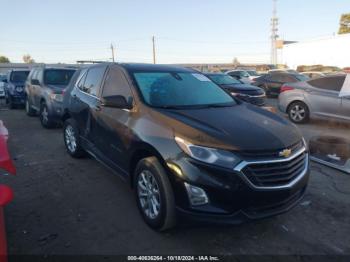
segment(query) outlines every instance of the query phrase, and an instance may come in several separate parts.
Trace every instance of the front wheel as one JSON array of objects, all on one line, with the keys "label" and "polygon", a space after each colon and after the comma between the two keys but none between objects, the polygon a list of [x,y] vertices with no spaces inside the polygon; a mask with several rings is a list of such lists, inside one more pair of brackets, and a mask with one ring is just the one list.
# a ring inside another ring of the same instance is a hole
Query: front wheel
[{"label": "front wheel", "polygon": [[287,112],[290,120],[295,123],[304,123],[308,122],[309,118],[309,110],[306,104],[302,102],[293,102],[288,108]]},{"label": "front wheel", "polygon": [[31,104],[28,100],[27,98],[26,100],[25,106],[26,114],[29,116],[35,116],[36,112],[31,106]]},{"label": "front wheel", "polygon": [[45,102],[42,102],[40,108],[40,116],[39,114],[40,121],[43,127],[46,128],[52,128],[54,125],[55,124],[51,121],[48,108]]},{"label": "front wheel", "polygon": [[176,225],[175,205],[174,194],[166,172],[156,157],[148,157],[139,161],[136,168],[134,178],[134,185],[138,207],[145,222],[152,228],[156,230],[163,231],[171,228]]},{"label": "front wheel", "polygon": [[72,157],[76,158],[80,158],[86,155],[86,153],[82,147],[80,141],[79,133],[76,122],[72,119],[69,119],[64,122],[63,129],[63,135],[65,146],[67,151]]}]

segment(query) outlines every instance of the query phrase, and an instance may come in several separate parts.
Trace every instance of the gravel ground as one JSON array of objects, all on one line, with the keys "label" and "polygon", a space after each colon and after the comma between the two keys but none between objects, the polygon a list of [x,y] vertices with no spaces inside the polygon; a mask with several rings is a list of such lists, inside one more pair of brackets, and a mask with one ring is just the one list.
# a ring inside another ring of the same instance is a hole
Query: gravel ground
[{"label": "gravel ground", "polygon": [[[63,254],[109,255],[122,254],[215,254],[219,255],[244,254],[343,255],[350,255],[350,176],[315,163],[311,164],[311,178],[304,200],[290,212],[273,218],[237,226],[182,226],[166,233],[157,233],[148,228],[143,222],[136,207],[133,193],[121,179],[92,158],[79,160],[73,159],[65,152],[61,129],[46,130],[42,128],[37,118],[27,117],[22,109],[12,110],[0,109],[0,117],[8,128],[10,134],[9,147],[17,168],[18,173],[16,177],[1,177],[1,182],[13,186],[16,199],[5,208],[9,250],[9,254],[33,254],[40,255]],[[338,125],[329,126],[327,122],[313,122],[300,128],[307,138],[315,134],[338,134],[345,137],[349,134],[349,127]]]}]

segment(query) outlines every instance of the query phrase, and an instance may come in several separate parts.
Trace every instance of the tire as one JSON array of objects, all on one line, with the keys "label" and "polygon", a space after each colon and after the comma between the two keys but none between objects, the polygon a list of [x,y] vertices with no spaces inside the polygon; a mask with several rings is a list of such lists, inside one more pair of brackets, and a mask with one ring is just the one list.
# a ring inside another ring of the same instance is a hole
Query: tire
[{"label": "tire", "polygon": [[[139,161],[136,167],[134,175],[134,186],[137,204],[140,212],[144,220],[151,228],[159,231],[163,231],[171,228],[176,225],[176,218],[174,194],[166,172],[156,157],[148,157]],[[148,208],[152,211],[147,212],[147,209],[151,203],[153,207],[156,206],[158,201],[158,212],[155,212],[156,208],[154,209]],[[147,183],[152,185],[153,189],[147,189],[146,181],[153,181],[153,183]],[[153,195],[148,195],[153,193]]]},{"label": "tire", "polygon": [[31,109],[31,104],[27,98],[26,101],[25,106],[26,114],[29,116],[34,116],[36,115],[36,111],[32,108]]},{"label": "tire", "polygon": [[293,102],[288,108],[287,112],[290,120],[295,123],[299,124],[306,123],[309,121],[310,114],[309,113],[309,109],[305,103],[299,101],[297,102]]},{"label": "tire", "polygon": [[70,118],[65,121],[63,127],[63,137],[66,149],[69,154],[74,158],[81,158],[85,156],[86,154],[85,150],[82,148],[80,139],[79,135],[79,131],[76,123],[75,120],[74,120]]},{"label": "tire", "polygon": [[40,111],[39,115],[40,121],[43,127],[46,128],[50,128],[54,127],[54,124],[50,118],[49,111],[47,106],[45,102],[42,102],[40,107]]}]

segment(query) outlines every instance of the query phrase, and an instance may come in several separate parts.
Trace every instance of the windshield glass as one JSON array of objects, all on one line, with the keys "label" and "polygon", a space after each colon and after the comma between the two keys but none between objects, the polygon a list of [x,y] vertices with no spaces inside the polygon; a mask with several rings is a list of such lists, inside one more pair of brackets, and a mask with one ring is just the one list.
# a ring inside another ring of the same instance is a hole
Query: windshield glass
[{"label": "windshield glass", "polygon": [[44,77],[44,83],[48,85],[68,85],[69,82],[75,71],[76,70],[58,69],[47,69],[49,70],[45,70]]},{"label": "windshield glass", "polygon": [[259,75],[256,71],[252,70],[248,70],[250,71],[246,71],[248,72],[250,76],[259,76]]},{"label": "windshield glass", "polygon": [[182,107],[201,106],[220,105],[225,106],[234,105],[237,103],[229,95],[205,76],[199,73],[192,73],[158,72],[136,72],[134,75],[139,88],[146,103],[152,106],[159,107]]},{"label": "windshield glass", "polygon": [[209,78],[215,83],[219,85],[224,85],[237,84],[241,84],[241,82],[239,80],[235,79],[232,77],[228,75],[220,74],[216,74],[218,75],[208,75]]},{"label": "windshield glass", "polygon": [[26,80],[29,73],[29,71],[13,71],[11,74],[10,82],[11,80],[11,82],[15,82],[24,83]]}]

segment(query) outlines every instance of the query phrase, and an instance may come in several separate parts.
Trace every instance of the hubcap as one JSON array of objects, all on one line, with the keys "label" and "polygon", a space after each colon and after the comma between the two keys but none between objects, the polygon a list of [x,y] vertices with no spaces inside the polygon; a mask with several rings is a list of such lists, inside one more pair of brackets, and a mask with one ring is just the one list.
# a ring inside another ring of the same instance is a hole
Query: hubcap
[{"label": "hubcap", "polygon": [[73,127],[69,125],[68,125],[65,130],[65,139],[67,147],[71,153],[75,152],[76,148],[76,140]]},{"label": "hubcap", "polygon": [[158,183],[153,175],[150,171],[145,170],[144,169],[139,176],[138,180],[138,184],[137,188],[138,192],[138,197],[143,211],[146,216],[151,219],[155,219],[159,214],[160,210],[160,195]]},{"label": "hubcap", "polygon": [[42,120],[45,124],[46,123],[48,122],[48,113],[47,108],[45,105],[42,110],[41,117],[42,115]]},{"label": "hubcap", "polygon": [[290,112],[290,114],[292,119],[297,122],[301,121],[305,118],[306,114],[305,109],[303,107],[299,105],[294,105]]}]

